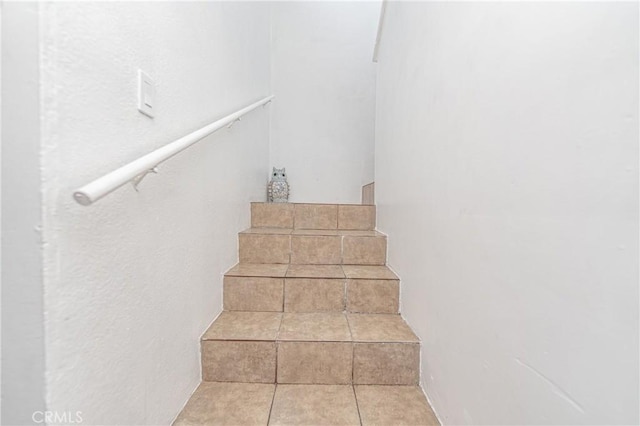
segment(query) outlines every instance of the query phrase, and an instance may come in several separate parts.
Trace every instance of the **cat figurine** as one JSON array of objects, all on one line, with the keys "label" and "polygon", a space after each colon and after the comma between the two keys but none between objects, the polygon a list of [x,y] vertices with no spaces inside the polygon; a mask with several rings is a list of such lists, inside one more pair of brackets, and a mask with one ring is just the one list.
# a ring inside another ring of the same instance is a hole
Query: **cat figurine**
[{"label": "cat figurine", "polygon": [[289,185],[287,181],[287,177],[285,172],[285,168],[277,169],[274,166],[272,173],[271,179],[268,184],[268,202],[279,203],[284,203],[288,202],[289,194]]}]

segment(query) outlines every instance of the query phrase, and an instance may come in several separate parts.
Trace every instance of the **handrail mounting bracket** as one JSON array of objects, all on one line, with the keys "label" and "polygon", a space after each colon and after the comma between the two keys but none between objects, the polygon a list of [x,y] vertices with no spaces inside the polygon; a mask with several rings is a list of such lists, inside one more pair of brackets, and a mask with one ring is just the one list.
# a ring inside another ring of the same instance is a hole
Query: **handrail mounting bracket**
[{"label": "handrail mounting bracket", "polygon": [[134,177],[131,181],[133,188],[137,191],[135,192],[139,192],[138,186],[147,175],[151,173],[156,174],[158,173],[158,169],[157,166],[154,167]]}]

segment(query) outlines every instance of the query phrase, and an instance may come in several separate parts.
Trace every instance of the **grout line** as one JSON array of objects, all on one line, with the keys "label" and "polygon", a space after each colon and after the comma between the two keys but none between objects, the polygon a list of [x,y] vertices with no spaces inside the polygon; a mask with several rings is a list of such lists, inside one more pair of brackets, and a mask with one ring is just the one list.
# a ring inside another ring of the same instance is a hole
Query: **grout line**
[{"label": "grout line", "polygon": [[287,277],[289,269],[290,269],[291,263],[286,264],[287,266],[287,267],[285,271],[283,276],[282,277],[283,279]]},{"label": "grout line", "polygon": [[362,426],[362,419],[361,414],[359,408],[358,400],[357,395],[354,384],[352,384],[352,389],[354,394],[354,398],[356,403],[356,407],[358,415],[360,421],[360,425]]},{"label": "grout line", "polygon": [[[282,311],[284,314],[285,306],[286,295],[287,279],[288,272],[289,270],[291,265],[290,260],[291,262],[291,255],[290,255],[288,264],[283,277],[282,276],[283,284],[283,292],[282,307]],[[291,235],[290,238],[290,250],[291,252],[292,239]],[[279,334],[279,329],[278,332]],[[277,334],[276,337],[277,339]]]},{"label": "grout line", "polygon": [[280,323],[274,340],[275,342],[280,341],[279,338],[280,332],[282,327],[282,323],[284,320],[284,312],[282,312],[280,320]]},{"label": "grout line", "polygon": [[346,313],[341,314],[344,315],[344,318],[347,322],[347,327],[349,330],[349,337],[351,340],[352,343],[353,341],[353,334],[351,331],[351,324],[349,324],[349,315]]},{"label": "grout line", "polygon": [[296,209],[296,204],[294,204],[292,209],[293,211],[292,229],[292,233],[296,228],[296,213],[297,207]]},{"label": "grout line", "polygon": [[[276,352],[275,367],[275,376],[274,380],[277,388],[278,378],[278,373],[279,347],[280,345],[278,340],[280,332],[284,318],[284,311],[280,317],[280,323],[273,344],[274,342]],[[274,399],[275,397],[275,389],[274,391]],[[269,418],[271,414],[271,410],[269,416]],[[273,401],[272,399],[272,403],[273,405]]]},{"label": "grout line", "polygon": [[344,312],[347,312],[348,308],[347,304],[348,302],[347,285],[347,279],[345,278],[343,278],[343,302]]},{"label": "grout line", "polygon": [[[285,313],[285,307],[286,293],[287,283],[287,279],[285,276],[283,279],[282,277],[283,289],[282,310],[281,312]],[[279,329],[278,332],[279,334]]]},{"label": "grout line", "polygon": [[274,382],[277,386],[278,380],[278,358],[279,346],[279,342],[276,340],[274,340],[275,352],[275,373]]},{"label": "grout line", "polygon": [[353,336],[348,315],[345,313],[344,315],[347,322],[348,327],[350,336],[352,351],[351,362],[352,360],[351,367],[352,372],[351,383],[353,387],[355,381],[354,372],[354,366],[355,348],[355,344]]},{"label": "grout line", "polygon": [[273,409],[273,407],[278,386],[277,383],[274,383],[274,390],[268,416],[267,425],[269,425]]}]

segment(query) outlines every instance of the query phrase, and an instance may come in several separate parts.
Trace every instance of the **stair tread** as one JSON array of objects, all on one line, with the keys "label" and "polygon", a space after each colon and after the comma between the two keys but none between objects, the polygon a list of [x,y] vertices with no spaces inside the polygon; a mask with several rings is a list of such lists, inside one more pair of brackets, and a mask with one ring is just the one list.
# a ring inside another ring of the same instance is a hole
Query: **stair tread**
[{"label": "stair tread", "polygon": [[223,311],[204,334],[202,340],[274,340],[277,336],[280,326],[282,313],[278,312],[253,312],[231,311]]},{"label": "stair tread", "polygon": [[202,382],[191,397],[173,424],[175,426],[191,425],[218,424],[326,424],[328,412],[335,424],[369,424],[440,425],[419,386],[388,385],[384,386],[360,385],[273,384]]},{"label": "stair tread", "polygon": [[441,425],[419,386],[377,385],[354,385],[362,425],[368,425],[372,424],[383,425]]},{"label": "stair tread", "polygon": [[274,235],[297,235],[320,236],[346,236],[369,237],[386,237],[386,235],[376,230],[353,230],[331,229],[298,229],[286,228],[264,227],[250,227],[238,233],[241,234],[251,234]]},{"label": "stair tread", "polygon": [[281,341],[341,341],[346,342],[351,341],[351,335],[346,316],[342,313],[294,313],[286,312],[283,315],[279,333],[277,339]]},{"label": "stair tread", "polygon": [[205,380],[197,388],[173,424],[174,426],[183,425],[210,425],[223,424],[228,425],[267,424],[276,384],[206,382]]},{"label": "stair tread", "polygon": [[419,342],[419,339],[400,315],[390,314],[359,314],[351,313],[347,315],[352,335],[353,341],[358,342]]},{"label": "stair tread", "polygon": [[294,235],[298,235],[319,236],[339,236],[338,230],[334,229],[294,229],[291,234]]},{"label": "stair tread", "polygon": [[285,277],[290,264],[272,264],[268,263],[262,264],[242,263],[238,263],[224,274],[227,276],[246,277],[271,277],[280,278]]},{"label": "stair tread", "polygon": [[224,311],[203,335],[202,340],[280,341],[345,342],[396,343],[418,343],[419,339],[400,315],[394,314],[359,314],[332,312],[325,313],[259,312]]},{"label": "stair tread", "polygon": [[349,203],[345,203],[307,202],[289,202],[277,203],[265,201],[253,201],[249,203],[252,205],[281,206],[294,206],[298,205],[305,206],[347,206],[364,207],[368,207],[375,206],[375,204]]},{"label": "stair tread", "polygon": [[353,279],[388,279],[397,280],[399,279],[395,273],[385,265],[342,265],[343,271],[345,274],[346,278]]},{"label": "stair tread", "polygon": [[342,278],[370,280],[399,280],[396,274],[385,265],[318,265],[296,264],[282,264],[266,263],[262,264],[244,263],[238,263],[225,273],[225,276],[247,277],[304,278],[334,278],[338,279]]},{"label": "stair tread", "polygon": [[339,230],[339,235],[347,236],[362,237],[386,237],[386,234],[376,230]]},{"label": "stair tread", "polygon": [[231,268],[224,275],[231,277],[253,277],[292,278],[343,278],[369,280],[399,280],[398,276],[386,265],[314,265],[279,263],[238,263]]},{"label": "stair tread", "polygon": [[240,232],[239,234],[253,234],[274,235],[287,235],[292,233],[294,229],[288,228],[249,228]]},{"label": "stair tread", "polygon": [[288,278],[345,278],[345,273],[340,265],[316,265],[294,264],[289,266],[285,276]]}]

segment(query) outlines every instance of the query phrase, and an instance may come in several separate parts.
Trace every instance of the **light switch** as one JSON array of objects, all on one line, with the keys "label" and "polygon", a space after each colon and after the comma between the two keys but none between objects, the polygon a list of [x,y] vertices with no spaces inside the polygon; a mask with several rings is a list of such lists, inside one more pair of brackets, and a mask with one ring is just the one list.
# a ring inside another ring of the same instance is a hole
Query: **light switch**
[{"label": "light switch", "polygon": [[138,70],[138,110],[142,113],[152,118],[154,117],[155,97],[155,85],[152,79],[143,70]]}]

